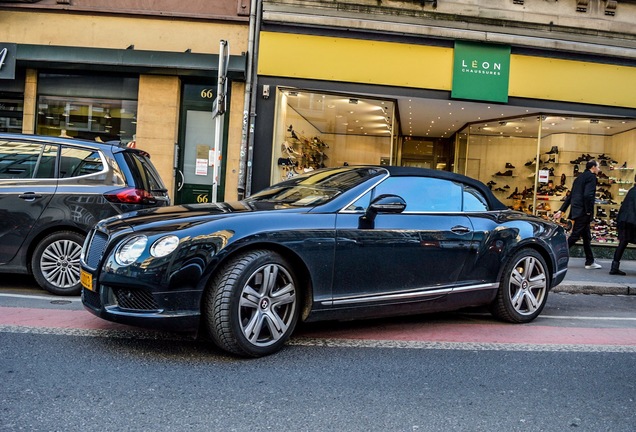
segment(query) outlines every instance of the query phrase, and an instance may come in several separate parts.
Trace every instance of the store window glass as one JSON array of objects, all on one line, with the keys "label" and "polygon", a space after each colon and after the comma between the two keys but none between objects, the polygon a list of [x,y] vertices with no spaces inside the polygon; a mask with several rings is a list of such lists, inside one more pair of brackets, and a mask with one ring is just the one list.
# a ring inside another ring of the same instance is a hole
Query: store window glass
[{"label": "store window glass", "polygon": [[625,195],[634,183],[636,160],[636,119],[581,116],[556,113],[538,113],[533,115],[473,123],[459,133],[457,139],[457,155],[459,172],[478,179],[487,184],[498,198],[510,208],[548,218],[561,207],[562,202],[569,193],[576,177],[585,170],[585,164],[592,159],[598,160],[600,167],[596,195],[596,210],[594,221],[593,240],[598,243],[616,243],[615,218]]},{"label": "store window glass", "polygon": [[80,138],[98,141],[120,140],[126,143],[134,140],[136,134],[138,78],[41,74],[38,83],[37,133],[44,135]]},{"label": "store window glass", "polygon": [[273,149],[271,184],[302,173],[325,167],[333,167],[349,165],[388,164],[392,161],[395,124],[395,103],[389,100],[338,94],[330,94],[298,89],[281,88],[277,89],[277,102]]},{"label": "store window glass", "polygon": [[3,95],[0,92],[0,132],[21,133],[22,131],[23,117],[23,101],[22,96],[12,97],[8,95]]}]

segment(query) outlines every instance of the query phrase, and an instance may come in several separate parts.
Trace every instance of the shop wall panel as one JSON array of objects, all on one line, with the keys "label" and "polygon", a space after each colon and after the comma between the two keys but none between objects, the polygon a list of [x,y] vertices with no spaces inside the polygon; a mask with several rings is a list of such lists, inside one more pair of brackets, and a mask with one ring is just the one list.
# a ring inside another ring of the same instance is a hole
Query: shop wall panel
[{"label": "shop wall panel", "polygon": [[[453,49],[448,48],[308,35],[267,32],[262,32],[261,37],[258,74],[263,75],[395,86],[439,90],[451,90],[452,81]],[[636,108],[636,87],[630,84],[636,81],[636,68],[602,63],[597,63],[513,54],[511,58],[509,96],[537,99],[631,108]]]},{"label": "shop wall panel", "polygon": [[242,132],[244,100],[243,96],[245,89],[245,84],[238,82],[232,82],[230,105],[229,111],[230,119],[229,118],[227,145],[225,185],[224,199],[227,201],[237,200],[238,196],[237,190],[238,186],[238,172],[240,160],[240,154],[242,138]]},{"label": "shop wall panel", "polygon": [[0,28],[0,41],[22,44],[42,44],[64,46],[78,46],[90,48],[105,48],[124,49],[132,44],[138,50],[182,52],[188,49],[195,53],[218,54],[220,39],[229,40],[231,53],[240,53],[247,50],[248,28],[245,23],[229,23],[194,21],[154,18],[142,18],[135,16],[88,15],[67,13],[62,14],[51,13],[2,11],[2,24]]},{"label": "shop wall panel", "polygon": [[138,122],[136,138],[136,147],[148,151],[154,164],[167,187],[172,200],[174,200],[174,180],[173,171],[174,145],[177,141],[177,137],[180,99],[180,80],[176,77],[168,77],[141,75],[139,83],[139,89]]},{"label": "shop wall panel", "polygon": [[606,64],[517,55],[511,55],[509,95],[527,98],[550,100],[623,107],[636,108],[636,87],[632,83],[636,82],[636,68],[630,67]]},{"label": "shop wall panel", "polygon": [[350,82],[443,90],[451,90],[452,50],[438,47],[385,42],[283,33],[261,32],[258,73],[263,75]]}]

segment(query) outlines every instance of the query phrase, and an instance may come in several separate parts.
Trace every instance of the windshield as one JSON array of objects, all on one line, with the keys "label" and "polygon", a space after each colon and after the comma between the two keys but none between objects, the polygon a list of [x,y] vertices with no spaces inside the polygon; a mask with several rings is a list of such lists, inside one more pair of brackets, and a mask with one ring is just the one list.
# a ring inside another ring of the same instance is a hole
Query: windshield
[{"label": "windshield", "polygon": [[249,197],[246,201],[251,202],[268,202],[288,206],[302,207],[313,206],[325,203],[346,191],[364,182],[369,179],[385,172],[385,170],[374,168],[359,168],[343,167],[339,168],[317,170],[307,174],[300,175],[288,180],[270,187]]}]

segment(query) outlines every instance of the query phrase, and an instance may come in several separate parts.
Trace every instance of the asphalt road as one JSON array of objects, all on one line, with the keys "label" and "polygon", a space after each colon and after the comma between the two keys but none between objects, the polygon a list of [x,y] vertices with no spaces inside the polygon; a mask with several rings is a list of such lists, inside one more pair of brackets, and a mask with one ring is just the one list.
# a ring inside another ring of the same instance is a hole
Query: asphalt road
[{"label": "asphalt road", "polygon": [[303,325],[284,350],[267,358],[247,360],[232,357],[203,342],[192,341],[173,334],[142,331],[101,321],[84,311],[76,298],[65,299],[47,295],[29,285],[6,287],[0,290],[0,431],[180,431],[184,430],[249,431],[633,431],[636,420],[636,296],[611,296],[552,293],[542,316],[527,326],[499,323],[481,310],[382,320]]}]

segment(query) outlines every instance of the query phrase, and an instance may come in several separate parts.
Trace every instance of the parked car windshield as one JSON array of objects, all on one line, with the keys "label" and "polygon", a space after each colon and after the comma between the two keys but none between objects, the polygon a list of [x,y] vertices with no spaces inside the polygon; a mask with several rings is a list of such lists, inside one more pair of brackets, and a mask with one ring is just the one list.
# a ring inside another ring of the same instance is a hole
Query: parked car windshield
[{"label": "parked car windshield", "polygon": [[346,191],[385,171],[377,168],[361,168],[357,169],[344,168],[340,169],[331,169],[317,170],[310,173],[299,175],[270,187],[249,197],[246,202],[267,202],[284,205],[302,207],[318,205],[327,202]]}]

